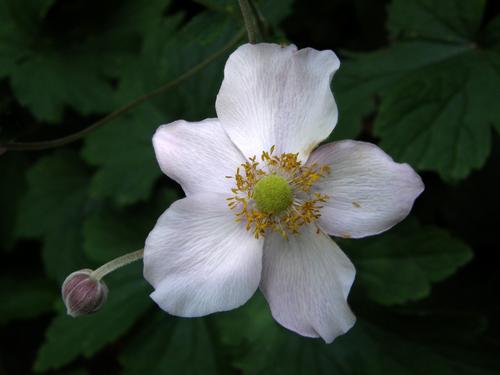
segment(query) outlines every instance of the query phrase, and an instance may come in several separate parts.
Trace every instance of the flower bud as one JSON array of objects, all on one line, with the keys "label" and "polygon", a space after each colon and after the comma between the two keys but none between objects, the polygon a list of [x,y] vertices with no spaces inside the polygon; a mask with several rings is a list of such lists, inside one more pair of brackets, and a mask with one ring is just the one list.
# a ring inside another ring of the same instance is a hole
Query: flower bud
[{"label": "flower bud", "polygon": [[106,301],[107,299],[108,289],[105,283],[90,276],[92,270],[88,269],[84,269],[71,273],[65,280],[61,289],[63,300],[67,309],[68,316],[76,317],[93,313],[99,310]]}]

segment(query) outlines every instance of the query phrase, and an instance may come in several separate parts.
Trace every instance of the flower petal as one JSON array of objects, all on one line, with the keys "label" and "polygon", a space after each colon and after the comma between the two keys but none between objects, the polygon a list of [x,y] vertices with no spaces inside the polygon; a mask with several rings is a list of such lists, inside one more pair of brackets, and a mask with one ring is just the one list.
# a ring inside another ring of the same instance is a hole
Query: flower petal
[{"label": "flower petal", "polygon": [[328,164],[331,168],[331,173],[316,184],[317,191],[331,196],[322,209],[319,224],[327,233],[336,236],[358,238],[380,233],[390,228],[405,218],[409,214],[415,199],[425,190],[422,180],[409,165],[396,163],[378,147],[369,143],[354,141],[341,141],[325,145],[314,151],[308,163]]},{"label": "flower petal", "polygon": [[299,153],[300,158],[305,161],[317,144],[328,136],[336,125],[338,112],[330,87],[330,82],[334,73],[339,67],[339,60],[332,51],[319,51],[309,48],[299,50],[293,45],[286,47],[266,43],[253,45],[247,44],[240,47],[229,57],[224,70],[224,78],[216,102],[217,114],[225,130],[246,157],[259,156],[263,150],[268,151],[275,144],[277,153]]},{"label": "flower petal", "polygon": [[287,328],[304,336],[313,337],[321,337],[328,343],[332,342],[336,337],[346,332],[354,325],[355,319],[347,303],[347,297],[355,276],[355,269],[351,262],[335,243],[322,232],[318,233],[313,225],[307,225],[300,235],[295,235],[285,239],[275,233],[265,239],[261,289],[270,306],[274,319]]},{"label": "flower petal", "polygon": [[153,138],[153,144],[158,162],[163,172],[180,184],[187,195],[210,192],[221,193],[229,193],[235,181],[224,177],[234,175],[237,167],[246,160],[234,145],[225,132],[217,119],[207,119],[200,122],[189,122],[181,120],[159,127]]},{"label": "flower petal", "polygon": [[251,233],[246,231],[241,223],[237,223],[228,208],[224,196],[216,194],[198,194],[176,201],[159,219],[156,225],[146,240],[144,258],[144,276],[156,289],[150,296],[159,306],[170,314],[187,317],[203,316],[215,312],[233,309],[245,303],[254,293],[258,287],[261,275],[263,242],[254,238]]}]

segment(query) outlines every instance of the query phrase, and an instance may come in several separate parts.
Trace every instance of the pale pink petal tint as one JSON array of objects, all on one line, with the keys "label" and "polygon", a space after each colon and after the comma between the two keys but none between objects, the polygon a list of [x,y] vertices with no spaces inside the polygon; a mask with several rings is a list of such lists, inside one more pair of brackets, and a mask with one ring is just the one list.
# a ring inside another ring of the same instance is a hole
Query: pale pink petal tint
[{"label": "pale pink petal tint", "polygon": [[313,337],[321,337],[327,342],[331,342],[336,337],[348,331],[355,324],[355,318],[347,303],[347,297],[355,276],[355,268],[347,257],[334,242],[326,234],[316,234],[316,228],[309,226],[298,236],[291,237],[287,240],[274,233],[267,238],[264,247],[264,263],[261,284],[261,289],[270,306],[273,317],[283,326],[304,336]]},{"label": "pale pink petal tint", "polygon": [[330,88],[330,81],[340,64],[336,55],[331,51],[319,51],[309,48],[299,50],[293,45],[284,47],[274,44],[266,44],[252,45],[248,44],[240,47],[229,57],[224,70],[224,78],[216,102],[216,111],[222,125],[233,141],[238,146],[245,156],[257,155],[275,145],[277,153],[286,152],[294,153],[299,152],[301,158],[305,161],[313,149],[332,132],[336,124],[338,114],[336,104]]},{"label": "pale pink petal tint", "polygon": [[[383,232],[404,219],[424,187],[420,178],[408,164],[398,164],[374,144],[352,141],[335,142],[315,149],[333,130],[337,121],[337,107],[330,88],[331,79],[340,65],[333,51],[299,50],[294,46],[283,47],[275,44],[247,45],[240,46],[229,58],[224,71],[225,75],[216,102],[218,118],[191,123],[182,120],[160,127],[153,137],[155,152],[162,171],[181,185],[187,197],[176,202],[162,215],[146,240],[144,256],[144,276],[156,290],[150,295],[162,309],[174,315],[192,317],[233,309],[245,303],[259,287],[269,303],[273,317],[283,326],[304,336],[322,338],[329,343],[353,326],[355,318],[347,303],[348,294],[355,277],[355,267],[328,234],[343,237],[362,237]],[[281,176],[292,189],[293,203],[283,212],[259,212],[252,191],[256,184],[267,175]],[[293,170],[275,162],[264,162],[268,152],[272,155],[283,155],[295,166]],[[295,231],[288,225],[287,213],[299,220]],[[292,171],[298,171],[311,186],[298,183]],[[316,165],[321,173],[316,179],[306,171]],[[315,203],[314,209],[301,211],[305,202]],[[265,166],[257,172],[257,164]]]},{"label": "pale pink petal tint", "polygon": [[234,166],[242,163],[246,160],[224,131],[218,119],[207,119],[200,122],[188,122],[181,120],[162,126],[157,130],[153,138],[153,143],[157,159],[162,171],[181,185],[186,195],[210,192],[225,194],[231,187],[231,180],[219,177],[234,174]]},{"label": "pale pink petal tint", "polygon": [[331,166],[332,172],[318,183],[315,187],[316,191],[325,193],[331,196],[323,208],[319,224],[328,234],[340,237],[357,238],[378,234],[390,228],[405,218],[409,213],[413,205],[414,200],[425,190],[422,180],[409,165],[396,163],[376,145],[370,143],[348,140],[326,144],[314,151],[308,162],[326,164]]},{"label": "pale pink petal tint", "polygon": [[159,219],[155,227],[148,237],[145,245],[144,272],[145,277],[156,289],[151,296],[158,305],[171,314],[189,317],[203,316],[214,312],[233,309],[245,303],[257,290],[260,280],[262,260],[262,240],[255,240],[249,232],[241,230],[241,226],[232,216],[227,214],[227,204],[224,196],[220,194],[206,193],[189,196],[174,203]]}]

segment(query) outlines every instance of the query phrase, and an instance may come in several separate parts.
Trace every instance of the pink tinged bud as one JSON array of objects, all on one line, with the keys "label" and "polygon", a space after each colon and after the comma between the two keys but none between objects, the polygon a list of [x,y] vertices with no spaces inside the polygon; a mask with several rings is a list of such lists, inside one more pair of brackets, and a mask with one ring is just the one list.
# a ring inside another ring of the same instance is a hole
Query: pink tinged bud
[{"label": "pink tinged bud", "polygon": [[76,317],[91,314],[99,310],[106,301],[107,300],[108,288],[104,282],[90,276],[93,271],[89,269],[84,269],[72,273],[66,278],[61,288],[63,300],[67,309],[68,316]]}]

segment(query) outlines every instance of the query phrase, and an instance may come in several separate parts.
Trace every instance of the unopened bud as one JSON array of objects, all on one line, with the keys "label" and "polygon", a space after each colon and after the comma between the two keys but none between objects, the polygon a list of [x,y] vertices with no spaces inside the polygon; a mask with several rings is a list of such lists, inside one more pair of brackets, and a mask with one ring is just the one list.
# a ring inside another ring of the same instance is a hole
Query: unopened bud
[{"label": "unopened bud", "polygon": [[67,309],[68,316],[76,317],[91,314],[99,310],[106,301],[108,292],[108,288],[104,282],[91,276],[92,270],[88,269],[84,269],[71,273],[65,280],[61,288],[63,300]]}]

